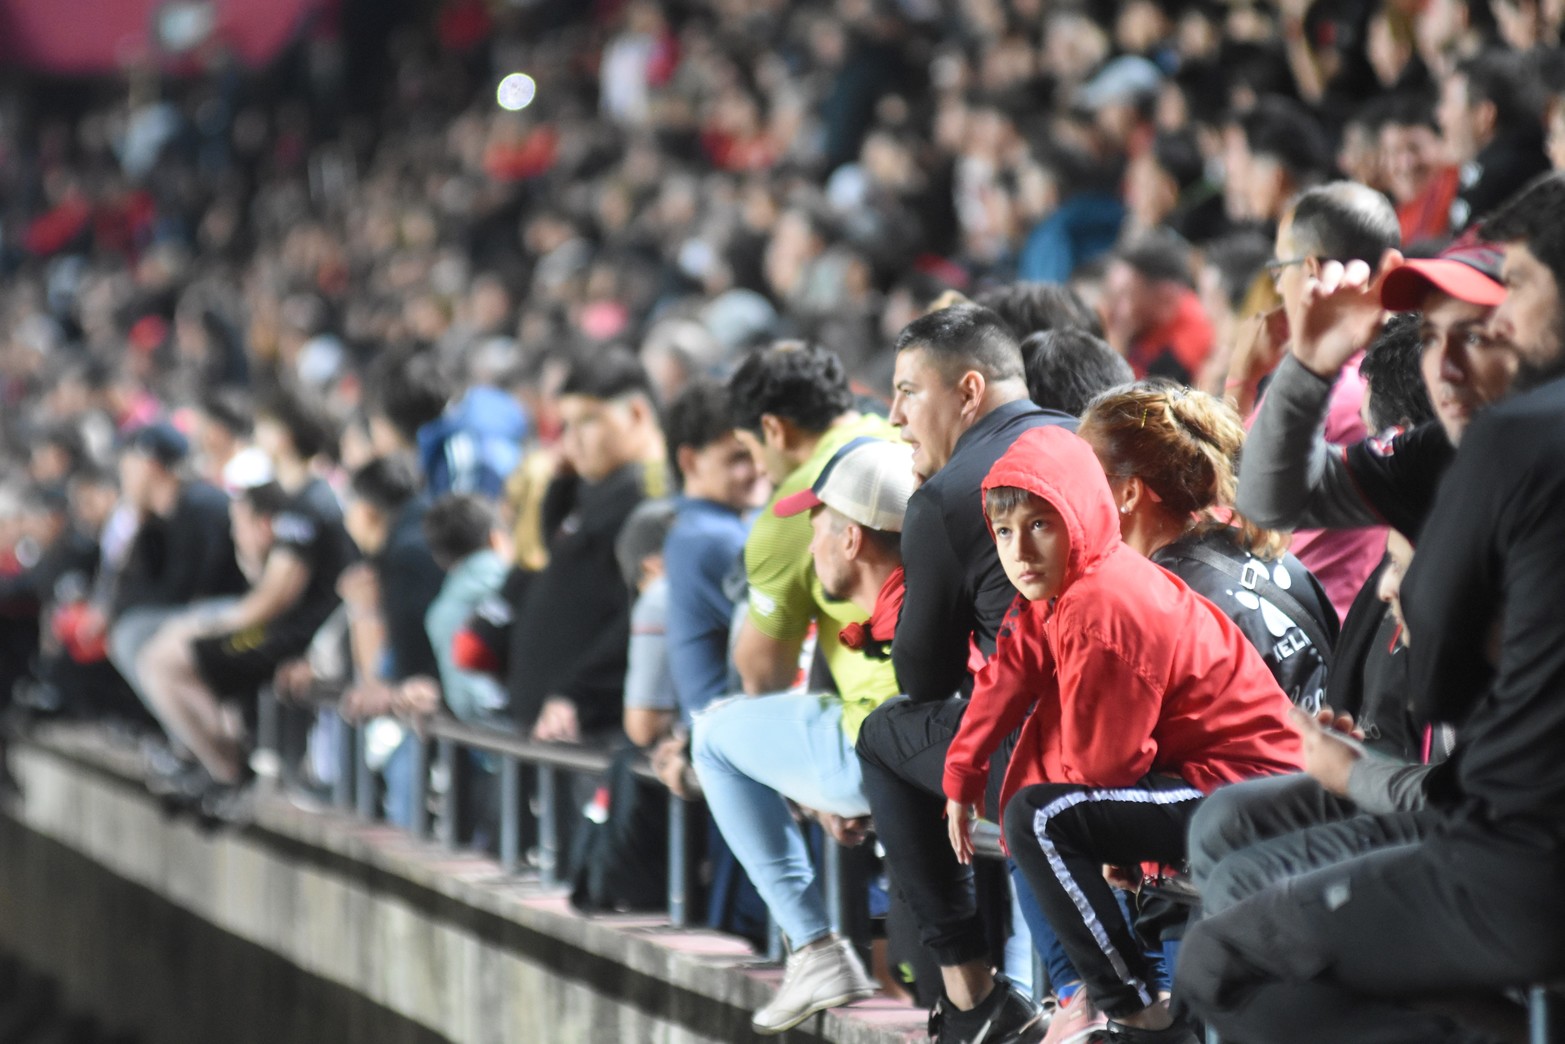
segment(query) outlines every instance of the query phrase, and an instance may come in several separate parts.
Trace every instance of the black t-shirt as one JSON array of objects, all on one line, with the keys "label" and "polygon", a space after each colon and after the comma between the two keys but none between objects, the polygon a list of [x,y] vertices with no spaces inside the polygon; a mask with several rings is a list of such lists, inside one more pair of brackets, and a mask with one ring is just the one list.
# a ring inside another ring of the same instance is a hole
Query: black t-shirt
[{"label": "black t-shirt", "polygon": [[387,640],[391,655],[390,679],[398,682],[419,675],[438,678],[438,664],[424,623],[428,608],[439,594],[444,581],[444,573],[435,561],[422,530],[422,520],[429,502],[421,497],[404,507],[394,521],[385,546],[374,558],[372,563],[379,582],[381,611],[387,631]]},{"label": "black t-shirt", "polygon": [[[1332,650],[1318,648],[1308,635],[1310,629],[1323,633],[1329,641],[1337,638],[1336,616],[1325,593],[1309,570],[1290,553],[1273,562],[1262,561],[1237,543],[1238,532],[1228,527],[1213,527],[1161,548],[1150,559],[1181,578],[1188,586],[1230,617],[1261,654],[1278,684],[1294,703],[1310,711],[1318,708],[1323,700]],[[1309,615],[1313,628],[1301,627],[1296,615],[1267,594],[1273,588],[1283,590]],[[1239,579],[1193,555],[1197,548],[1219,555],[1249,579]],[[1263,572],[1269,584],[1256,579]]]},{"label": "black t-shirt", "polygon": [[197,600],[240,594],[247,586],[236,561],[227,496],[211,484],[198,480],[184,484],[169,517],[149,516],[137,530],[116,590],[114,608],[115,614],[139,607],[185,605]]},{"label": "black t-shirt", "polygon": [[273,629],[291,632],[308,630],[312,635],[339,603],[336,587],[340,574],[359,557],[356,547],[345,529],[341,507],[330,487],[321,479],[311,479],[272,520],[273,540],[272,553],[285,552],[298,557],[309,569],[310,577],[305,590],[294,607],[272,625]]},{"label": "black t-shirt", "polygon": [[583,732],[608,727],[621,721],[629,632],[630,593],[621,574],[614,544],[625,520],[644,497],[643,467],[630,464],[600,482],[590,483],[571,477],[557,478],[545,500],[545,518],[551,521],[548,565],[524,585],[509,636],[508,681],[513,716],[521,727],[530,730],[548,697],[561,696],[574,700]]},{"label": "black t-shirt", "polygon": [[1362,440],[1342,449],[1343,459],[1358,490],[1372,509],[1389,525],[1411,538],[1416,538],[1428,516],[1441,480],[1456,453],[1438,422],[1428,422],[1408,431],[1397,429],[1379,436]]}]

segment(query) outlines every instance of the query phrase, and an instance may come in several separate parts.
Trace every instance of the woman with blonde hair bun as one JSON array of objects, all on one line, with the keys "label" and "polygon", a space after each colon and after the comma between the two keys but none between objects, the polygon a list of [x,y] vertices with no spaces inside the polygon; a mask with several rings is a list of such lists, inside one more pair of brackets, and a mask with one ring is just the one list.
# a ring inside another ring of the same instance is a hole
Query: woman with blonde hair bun
[{"label": "woman with blonde hair bun", "polygon": [[1216,397],[1162,380],[1146,380],[1103,393],[1088,405],[1078,433],[1092,445],[1109,478],[1126,544],[1169,570],[1231,617],[1260,651],[1279,684],[1294,702],[1310,712],[1320,705],[1339,622],[1315,577],[1287,549],[1288,535],[1254,525],[1233,510],[1239,459],[1245,432],[1235,412]]}]

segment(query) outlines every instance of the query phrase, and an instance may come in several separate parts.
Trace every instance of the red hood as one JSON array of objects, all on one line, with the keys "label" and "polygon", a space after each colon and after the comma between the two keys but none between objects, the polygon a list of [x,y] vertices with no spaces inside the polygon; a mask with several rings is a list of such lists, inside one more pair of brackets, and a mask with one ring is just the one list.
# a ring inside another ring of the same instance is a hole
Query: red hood
[{"label": "red hood", "polygon": [[1043,498],[1060,513],[1065,524],[1070,546],[1065,588],[1094,570],[1122,544],[1118,515],[1101,463],[1087,442],[1060,426],[1045,426],[1028,430],[1020,436],[990,470],[982,485],[983,492],[998,487],[1018,487]]}]

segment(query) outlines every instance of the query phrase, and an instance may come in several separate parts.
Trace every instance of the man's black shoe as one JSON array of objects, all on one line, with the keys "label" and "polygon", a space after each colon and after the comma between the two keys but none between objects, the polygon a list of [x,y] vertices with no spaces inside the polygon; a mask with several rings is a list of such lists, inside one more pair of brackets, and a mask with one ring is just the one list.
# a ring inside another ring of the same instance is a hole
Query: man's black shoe
[{"label": "man's black shoe", "polygon": [[1130,1026],[1116,1022],[1111,1017],[1107,1029],[1107,1039],[1115,1044],[1201,1044],[1200,1039],[1185,1021],[1177,1019],[1170,1027],[1159,1030],[1153,1030]]},{"label": "man's black shoe", "polygon": [[1012,986],[1009,980],[1002,975],[996,975],[994,989],[973,1011],[960,1011],[943,996],[931,1011],[928,1033],[933,1044],[1037,1044],[1048,1030],[1044,1011]]}]

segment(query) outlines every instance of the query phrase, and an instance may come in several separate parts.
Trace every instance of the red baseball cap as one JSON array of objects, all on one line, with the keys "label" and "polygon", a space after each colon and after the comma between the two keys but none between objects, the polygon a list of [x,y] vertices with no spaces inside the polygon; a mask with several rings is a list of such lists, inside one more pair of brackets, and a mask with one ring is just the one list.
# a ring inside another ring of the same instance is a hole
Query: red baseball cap
[{"label": "red baseball cap", "polygon": [[1391,311],[1419,311],[1430,290],[1438,290],[1458,300],[1484,307],[1494,307],[1505,299],[1507,292],[1500,280],[1503,251],[1496,245],[1474,241],[1459,241],[1431,259],[1412,259],[1388,274],[1381,286],[1381,305]]}]

